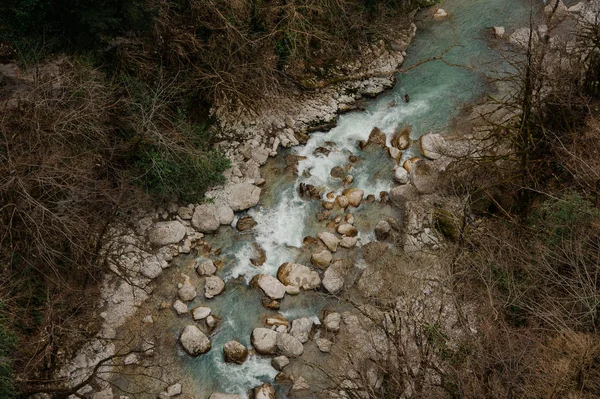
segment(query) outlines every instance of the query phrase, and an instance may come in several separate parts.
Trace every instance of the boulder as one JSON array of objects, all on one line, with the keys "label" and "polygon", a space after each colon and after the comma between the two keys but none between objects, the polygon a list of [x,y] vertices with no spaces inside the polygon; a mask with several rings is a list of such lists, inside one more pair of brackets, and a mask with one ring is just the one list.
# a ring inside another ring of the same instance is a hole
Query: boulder
[{"label": "boulder", "polygon": [[389,193],[389,197],[392,203],[396,206],[403,209],[406,202],[415,200],[418,196],[418,192],[412,184],[406,184],[404,185],[398,186],[391,189]]},{"label": "boulder", "polygon": [[367,141],[366,146],[373,145],[379,146],[383,148],[386,146],[386,135],[379,128],[375,127],[376,128],[373,128],[369,135],[369,137]]},{"label": "boulder", "polygon": [[331,252],[336,252],[338,244],[339,244],[340,240],[337,236],[332,233],[328,232],[322,232],[318,234],[318,237],[325,245]]},{"label": "boulder", "polygon": [[338,292],[343,288],[345,271],[343,266],[343,262],[337,261],[325,271],[322,282],[324,287],[329,293],[334,294]]},{"label": "boulder", "polygon": [[254,399],[277,399],[277,394],[275,390],[270,384],[266,383],[258,387],[254,388],[253,392],[254,394]]},{"label": "boulder", "polygon": [[409,125],[403,128],[395,131],[393,137],[392,135],[391,144],[392,146],[399,150],[403,150],[407,149],[410,145],[410,137],[411,129]]},{"label": "boulder", "polygon": [[572,6],[569,7],[568,10],[570,13],[574,13],[579,14],[583,12],[585,8],[585,5],[583,1],[581,1]]},{"label": "boulder", "polygon": [[185,226],[178,221],[168,221],[164,222],[159,222],[154,225],[151,229],[149,233],[149,239],[151,244],[156,245],[162,246],[171,244],[175,244],[182,240],[185,236],[186,232]]},{"label": "boulder", "polygon": [[205,297],[208,299],[212,298],[222,293],[225,288],[225,284],[223,280],[217,276],[210,276],[205,278]]},{"label": "boulder", "polygon": [[422,154],[426,157],[433,160],[438,159],[447,152],[446,147],[447,147],[445,138],[437,133],[429,133],[420,137],[419,141]]},{"label": "boulder", "polygon": [[251,285],[253,286],[257,286],[263,291],[265,295],[272,299],[282,299],[286,293],[286,289],[285,285],[281,283],[278,279],[270,275],[260,274],[252,278]]},{"label": "boulder", "polygon": [[276,353],[277,347],[277,337],[278,333],[270,329],[264,328],[255,328],[252,333],[251,340],[252,344],[258,353],[264,355],[271,355]]},{"label": "boulder", "polygon": [[302,344],[308,342],[310,334],[313,324],[313,320],[304,316],[303,318],[299,318],[292,321],[292,326],[290,332],[290,334],[297,338]]},{"label": "boulder", "polygon": [[344,209],[348,207],[349,203],[348,198],[345,196],[341,195],[336,197],[336,202],[338,205],[339,206]]},{"label": "boulder", "polygon": [[178,296],[183,302],[187,302],[191,301],[196,297],[197,293],[195,288],[187,278],[186,280],[179,289],[178,292]]},{"label": "boulder", "polygon": [[306,379],[300,376],[296,378],[295,378],[292,386],[290,390],[290,394],[301,394],[306,392],[310,390],[310,386],[306,380]]},{"label": "boulder", "polygon": [[410,173],[415,164],[421,161],[422,161],[422,159],[418,157],[412,157],[414,158],[407,159],[403,164],[404,169],[408,172]]},{"label": "boulder", "polygon": [[398,149],[396,147],[390,146],[392,147],[388,147],[388,153],[390,157],[391,158],[396,161],[400,160],[402,156],[402,152]]},{"label": "boulder", "polygon": [[316,340],[316,344],[319,350],[324,353],[330,353],[333,342],[327,339],[323,338],[317,338]]},{"label": "boulder", "polygon": [[225,205],[217,205],[216,208],[216,215],[221,225],[230,225],[233,221],[235,216],[233,211],[229,206]]},{"label": "boulder", "polygon": [[303,344],[297,338],[290,334],[286,333],[276,333],[276,344],[277,348],[284,356],[291,357],[297,357],[301,356],[304,350]]},{"label": "boulder", "polygon": [[182,386],[179,382],[168,387],[167,388],[165,392],[165,396],[168,397],[172,397],[180,395],[182,392]]},{"label": "boulder", "polygon": [[192,310],[192,316],[194,320],[201,320],[206,318],[210,315],[212,311],[211,308],[202,306],[198,306]]},{"label": "boulder", "polygon": [[172,306],[179,315],[188,313],[188,308],[186,304],[182,302],[179,299],[175,301]]},{"label": "boulder", "polygon": [[280,314],[277,314],[272,316],[268,316],[265,321],[266,324],[270,326],[283,326],[287,327],[289,326],[289,322],[284,316]]},{"label": "boulder", "polygon": [[210,350],[211,346],[210,340],[206,336],[199,328],[194,325],[187,325],[184,329],[180,336],[180,342],[184,349],[189,355],[193,356],[197,356],[205,353]]},{"label": "boulder", "polygon": [[345,236],[341,239],[340,244],[340,246],[344,248],[351,248],[355,246],[357,241],[356,237],[353,237]]},{"label": "boulder", "polygon": [[191,219],[193,214],[194,208],[192,208],[187,206],[183,207],[183,206],[178,208],[177,213],[180,218],[184,220],[189,220]]},{"label": "boulder", "polygon": [[353,206],[354,207],[358,207],[360,204],[362,200],[364,195],[364,191],[356,188],[347,188],[349,189],[345,189],[342,193],[345,197],[347,197],[349,205]]},{"label": "boulder", "polygon": [[405,168],[401,167],[396,167],[394,171],[394,178],[397,183],[401,184],[405,184],[409,182],[409,176],[408,172]]},{"label": "boulder", "polygon": [[223,349],[225,362],[230,363],[234,363],[241,364],[245,362],[248,356],[249,352],[245,346],[239,342],[235,340],[231,340],[224,345]]},{"label": "boulder", "polygon": [[287,262],[280,266],[277,273],[277,277],[281,282],[287,286],[291,285],[300,287],[306,290],[314,289],[319,287],[321,283],[319,275],[314,271],[303,265],[294,263]]},{"label": "boulder", "polygon": [[244,216],[237,221],[236,225],[236,229],[239,231],[245,231],[250,229],[256,226],[258,224],[257,223],[252,216]]},{"label": "boulder", "polygon": [[280,371],[286,366],[290,363],[290,361],[288,357],[281,355],[283,356],[278,356],[272,359],[271,364],[276,370]]},{"label": "boulder", "polygon": [[285,286],[286,292],[287,294],[292,295],[298,295],[300,292],[300,288],[299,286],[291,285],[287,285]]},{"label": "boulder", "polygon": [[201,204],[196,207],[194,213],[192,217],[192,225],[199,231],[205,233],[211,233],[217,230],[220,226],[220,222],[217,216],[217,209],[215,205],[211,204]]},{"label": "boulder", "polygon": [[209,259],[206,259],[199,262],[196,267],[196,272],[201,276],[209,276],[213,275],[216,271],[216,268],[213,262]]},{"label": "boulder", "polygon": [[343,168],[339,166],[336,166],[331,169],[330,174],[333,177],[339,179],[344,179],[345,175],[344,169]]},{"label": "boulder", "polygon": [[437,186],[438,176],[439,174],[432,164],[431,162],[422,161],[417,163],[412,167],[409,175],[411,182],[416,189],[420,194],[431,194],[436,190]]},{"label": "boulder", "polygon": [[311,259],[311,263],[316,266],[318,267],[325,268],[331,263],[332,259],[332,255],[330,251],[326,249],[323,250],[317,253],[312,254]]},{"label": "boulder", "polygon": [[327,315],[324,319],[323,323],[327,331],[337,332],[340,328],[341,319],[341,315],[337,312],[333,312],[328,314]]},{"label": "boulder", "polygon": [[390,223],[384,220],[382,220],[377,223],[377,224],[374,230],[375,236],[377,240],[382,241],[386,240],[389,236],[391,231],[391,228]]},{"label": "boulder", "polygon": [[211,329],[215,327],[218,321],[214,316],[210,315],[206,318],[206,325]]},{"label": "boulder", "polygon": [[249,183],[238,183],[232,187],[229,200],[229,205],[233,211],[240,211],[248,209],[254,206],[259,203],[260,197],[261,189]]},{"label": "boulder", "polygon": [[266,149],[261,147],[256,147],[258,148],[253,148],[251,154],[251,158],[260,165],[264,165],[267,161],[269,156],[269,150]]},{"label": "boulder", "polygon": [[337,232],[340,234],[351,237],[355,237],[358,233],[358,231],[353,225],[346,223],[347,224],[342,224],[337,228]]}]

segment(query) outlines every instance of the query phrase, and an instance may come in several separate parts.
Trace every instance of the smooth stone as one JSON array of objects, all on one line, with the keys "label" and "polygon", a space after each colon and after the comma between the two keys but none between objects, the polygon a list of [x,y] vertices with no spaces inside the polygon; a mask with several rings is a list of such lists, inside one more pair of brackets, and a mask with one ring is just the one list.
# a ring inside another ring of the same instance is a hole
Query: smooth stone
[{"label": "smooth stone", "polygon": [[502,26],[494,26],[493,29],[494,36],[497,38],[503,38],[503,37],[505,34],[505,28]]},{"label": "smooth stone", "polygon": [[324,319],[323,323],[326,329],[326,330],[330,331],[335,332],[339,331],[341,322],[341,316],[338,312],[334,312],[327,314],[327,315]]},{"label": "smooth stone", "polygon": [[216,271],[216,268],[213,262],[209,259],[205,259],[198,263],[196,267],[196,272],[201,276],[209,276],[213,275]]},{"label": "smooth stone", "polygon": [[286,286],[285,287],[286,293],[290,295],[298,295],[300,292],[300,287],[298,286],[292,285],[288,285]]},{"label": "smooth stone", "polygon": [[232,187],[229,200],[229,205],[233,211],[240,211],[248,209],[254,206],[258,203],[260,199],[261,189],[249,183],[239,183]]},{"label": "smooth stone", "polygon": [[439,173],[435,170],[432,162],[422,161],[415,164],[411,169],[409,176],[412,184],[420,194],[430,194],[436,191]]},{"label": "smooth stone", "polygon": [[297,338],[302,344],[308,342],[310,334],[313,324],[313,320],[304,316],[303,318],[299,318],[292,321],[292,326],[290,332],[290,334]]},{"label": "smooth stone", "polygon": [[223,348],[224,354],[224,358],[226,363],[230,363],[243,364],[248,357],[249,351],[244,345],[239,342],[235,340],[231,340],[225,344]]},{"label": "smooth stone", "polygon": [[392,203],[396,206],[403,209],[406,202],[415,200],[418,196],[418,192],[412,184],[406,184],[404,185],[398,186],[391,189],[389,193],[389,197]]},{"label": "smooth stone", "polygon": [[304,350],[303,344],[297,338],[290,334],[286,333],[276,333],[276,344],[277,348],[284,356],[291,357],[297,357],[301,356]]},{"label": "smooth stone", "polygon": [[310,386],[306,380],[306,379],[300,376],[296,378],[295,377],[290,393],[294,394],[298,394],[310,390]]},{"label": "smooth stone", "polygon": [[349,205],[349,201],[347,197],[342,195],[338,196],[337,195],[336,201],[337,205],[344,209],[348,207]]},{"label": "smooth stone", "polygon": [[294,263],[287,262],[280,266],[277,273],[277,277],[285,286],[294,285],[306,290],[314,289],[319,287],[321,283],[321,280],[318,274],[314,271],[303,265]]},{"label": "smooth stone", "polygon": [[345,236],[341,239],[340,244],[340,246],[344,248],[351,248],[355,246],[357,241],[356,237],[353,237]]},{"label": "smooth stone", "polygon": [[196,297],[197,293],[195,287],[191,284],[189,280],[186,279],[185,283],[180,287],[178,291],[178,295],[182,302],[187,302],[191,301]]},{"label": "smooth stone", "polygon": [[289,322],[283,315],[279,314],[276,315],[267,317],[265,321],[266,324],[270,326],[283,326],[287,327],[289,326]]},{"label": "smooth stone", "polygon": [[184,220],[190,220],[192,217],[194,209],[186,206],[183,206],[178,208],[177,213],[180,218]]},{"label": "smooth stone", "polygon": [[151,244],[161,246],[178,243],[185,237],[186,231],[185,226],[178,221],[168,221],[164,222],[157,222],[152,228],[149,233],[149,239]]},{"label": "smooth stone", "polygon": [[447,17],[448,16],[447,12],[443,9],[439,8],[435,13],[433,17],[435,19],[442,19]]},{"label": "smooth stone", "polygon": [[311,263],[318,267],[325,268],[331,263],[332,259],[332,255],[330,251],[326,249],[323,250],[317,253],[312,254],[311,259]]},{"label": "smooth stone", "polygon": [[198,306],[192,310],[192,316],[194,320],[201,320],[206,318],[211,314],[212,310],[211,308],[202,306]]},{"label": "smooth stone", "polygon": [[443,136],[437,133],[429,133],[420,137],[419,141],[421,149],[422,154],[426,157],[430,159],[435,160],[441,158],[446,151],[446,141]]},{"label": "smooth stone", "polygon": [[358,233],[358,231],[353,225],[349,224],[342,224],[337,228],[337,232],[340,234],[351,237],[355,237]]},{"label": "smooth stone", "polygon": [[394,178],[397,183],[402,184],[407,184],[409,181],[409,176],[408,172],[405,168],[401,167],[396,167],[394,171]]},{"label": "smooth stone", "polygon": [[182,392],[182,386],[179,382],[168,387],[165,392],[167,397],[173,397],[181,394]]},{"label": "smooth stone", "polygon": [[182,302],[178,299],[173,303],[173,307],[175,310],[179,315],[188,313],[188,308],[186,304]]},{"label": "smooth stone", "polygon": [[285,356],[281,355],[283,356],[278,356],[272,359],[271,364],[276,370],[280,371],[287,366],[290,362],[289,358]]},{"label": "smooth stone", "polygon": [[270,384],[266,383],[258,387],[254,388],[253,392],[254,394],[254,399],[277,399],[277,394],[275,390]]},{"label": "smooth stone", "polygon": [[216,276],[210,276],[205,278],[205,297],[208,299],[212,298],[222,293],[225,289],[225,285],[224,281],[220,278]]},{"label": "smooth stone", "polygon": [[256,285],[263,291],[265,295],[272,299],[281,299],[285,296],[286,292],[286,286],[283,284],[276,278],[270,275],[259,274],[252,279],[251,284],[252,286]]},{"label": "smooth stone", "polygon": [[391,141],[391,145],[395,148],[401,151],[407,149],[410,145],[410,138],[411,128],[407,126],[400,130],[396,130],[393,135]]},{"label": "smooth stone", "polygon": [[329,293],[334,294],[338,292],[343,288],[344,282],[344,277],[343,262],[336,262],[325,271],[322,282],[324,287]]},{"label": "smooth stone", "polygon": [[338,244],[339,244],[340,240],[337,236],[330,232],[322,232],[318,234],[318,237],[325,245],[331,252],[336,252]]},{"label": "smooth stone", "polygon": [[217,319],[214,316],[210,315],[205,320],[207,326],[212,329],[213,328],[215,327],[217,323]]},{"label": "smooth stone", "polygon": [[360,204],[364,196],[364,191],[356,188],[348,188],[343,191],[342,194],[348,198],[349,205],[353,206],[354,207],[358,207]]},{"label": "smooth stone", "polygon": [[229,206],[220,204],[222,205],[216,205],[216,215],[221,225],[231,225],[235,217],[235,215],[233,211]]},{"label": "smooth stone", "polygon": [[255,328],[252,333],[251,340],[252,344],[256,350],[260,354],[267,355],[271,355],[276,353],[277,347],[277,337],[278,333],[270,329],[264,328]]},{"label": "smooth stone", "polygon": [[217,230],[221,224],[217,216],[217,209],[215,205],[211,204],[201,204],[196,207],[194,213],[192,217],[192,225],[199,231],[203,233],[211,233]]},{"label": "smooth stone", "polygon": [[197,326],[193,325],[187,325],[180,336],[180,341],[184,349],[189,355],[194,356],[198,356],[205,353],[210,350],[211,346],[210,340],[206,336]]},{"label": "smooth stone", "polygon": [[316,338],[316,344],[319,350],[324,353],[328,353],[332,350],[331,349],[333,343],[330,340],[322,338],[318,338],[317,340]]},{"label": "smooth stone", "polygon": [[236,229],[239,231],[245,231],[251,229],[257,225],[257,223],[252,216],[244,216],[237,221],[236,225]]}]

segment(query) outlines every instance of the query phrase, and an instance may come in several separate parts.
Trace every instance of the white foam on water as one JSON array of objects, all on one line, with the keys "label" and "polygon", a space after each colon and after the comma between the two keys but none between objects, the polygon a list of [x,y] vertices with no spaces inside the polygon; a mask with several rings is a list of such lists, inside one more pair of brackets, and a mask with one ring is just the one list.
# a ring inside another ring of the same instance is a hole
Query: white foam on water
[{"label": "white foam on water", "polygon": [[247,398],[248,396],[248,389],[259,386],[266,382],[272,382],[278,373],[271,365],[271,359],[267,357],[255,356],[249,356],[247,360],[242,365],[234,364],[229,364],[222,361],[216,362],[215,379],[223,382],[226,387],[225,393],[232,394],[237,394]]}]

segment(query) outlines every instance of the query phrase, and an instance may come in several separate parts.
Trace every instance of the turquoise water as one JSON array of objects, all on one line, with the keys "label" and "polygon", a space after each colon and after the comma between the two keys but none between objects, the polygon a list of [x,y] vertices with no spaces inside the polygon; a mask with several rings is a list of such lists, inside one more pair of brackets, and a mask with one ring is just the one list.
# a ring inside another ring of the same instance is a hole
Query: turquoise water
[{"label": "turquoise water", "polygon": [[[440,61],[429,62],[407,73],[400,74],[393,90],[369,102],[365,111],[349,113],[340,117],[337,127],[326,133],[314,133],[307,144],[291,151],[308,158],[299,164],[300,178],[284,175],[282,155],[266,166],[273,169],[260,206],[248,212],[258,221],[258,226],[249,232],[241,234],[227,228],[209,239],[224,250],[225,266],[219,273],[227,282],[227,292],[213,300],[204,301],[223,322],[211,337],[213,349],[208,353],[193,360],[182,354],[182,360],[195,378],[197,395],[203,399],[216,391],[246,395],[249,389],[264,382],[273,382],[276,372],[270,366],[270,359],[254,355],[242,366],[224,364],[222,356],[222,345],[230,339],[236,339],[249,347],[251,331],[261,325],[261,318],[274,311],[265,310],[261,304],[261,296],[257,290],[248,288],[247,283],[254,274],[261,273],[275,274],[280,263],[301,259],[301,245],[304,237],[326,229],[313,218],[320,205],[315,201],[306,201],[298,197],[298,185],[302,182],[326,187],[328,191],[340,192],[344,187],[328,174],[333,166],[345,166],[350,153],[361,155],[363,160],[349,171],[355,178],[353,186],[378,197],[380,191],[388,191],[392,185],[392,163],[386,154],[360,152],[355,142],[367,139],[372,127],[380,127],[390,137],[396,127],[411,124],[413,140],[430,131],[446,132],[453,118],[457,117],[464,106],[475,101],[492,88],[488,76],[508,69],[497,51],[489,47],[493,43],[488,27],[504,26],[508,34],[516,27],[525,26],[529,15],[529,2],[525,0],[446,0],[442,6],[450,15],[446,20],[431,20],[429,11],[419,14],[418,33],[408,51],[404,68],[439,53],[456,42],[458,46],[446,53],[448,62],[470,66],[466,68],[452,67]],[[323,308],[334,305],[315,293],[303,293],[296,297],[286,297],[282,302],[281,312],[289,318],[320,315]],[[358,238],[364,243],[372,239],[372,226],[382,214],[396,216],[392,207],[378,207],[372,204],[355,211],[358,225],[362,230]],[[267,252],[267,263],[258,269],[249,263],[253,242],[259,243]],[[329,156],[315,156],[312,151],[319,146],[326,146],[326,141],[335,143]],[[414,146],[402,156],[407,159],[418,153]],[[404,94],[410,94],[410,103],[404,103]],[[394,100],[398,104],[390,108],[389,103]],[[285,392],[280,389],[280,397],[285,397]]]}]

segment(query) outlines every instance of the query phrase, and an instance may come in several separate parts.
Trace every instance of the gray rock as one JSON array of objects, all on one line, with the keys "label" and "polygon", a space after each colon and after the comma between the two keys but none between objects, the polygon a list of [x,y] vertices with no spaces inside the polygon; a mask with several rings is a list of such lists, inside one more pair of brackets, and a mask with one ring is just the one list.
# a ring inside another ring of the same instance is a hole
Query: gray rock
[{"label": "gray rock", "polygon": [[284,285],[289,286],[291,285],[300,287],[306,290],[314,289],[320,286],[321,280],[318,274],[314,271],[303,265],[288,262],[281,265],[278,270],[277,277]]},{"label": "gray rock", "polygon": [[389,197],[392,203],[399,208],[404,209],[406,202],[415,200],[418,196],[418,192],[412,184],[406,184],[404,185],[398,186],[391,189],[389,193]]},{"label": "gray rock", "polygon": [[383,220],[380,220],[375,227],[374,231],[376,239],[380,241],[383,241],[389,238],[391,230],[391,226],[390,225],[387,221]]},{"label": "gray rock", "polygon": [[422,161],[414,164],[411,169],[410,174],[409,173],[411,182],[420,194],[431,194],[436,190],[437,186],[438,176],[439,174],[431,162]]},{"label": "gray rock", "polygon": [[[318,234],[318,237],[325,245],[331,252],[336,252],[338,244],[339,244],[340,240],[336,235],[330,232],[322,232]],[[340,198],[346,198],[344,197],[337,197]]]},{"label": "gray rock", "polygon": [[217,230],[221,224],[217,213],[217,209],[215,205],[211,204],[201,204],[196,207],[194,213],[192,217],[192,225],[199,231],[203,233],[211,233]]},{"label": "gray rock", "polygon": [[206,318],[211,314],[212,310],[211,308],[202,306],[198,306],[192,310],[192,316],[194,320],[201,320]]},{"label": "gray rock", "polygon": [[323,322],[326,329],[326,330],[330,331],[335,332],[339,331],[340,327],[341,320],[341,316],[338,312],[334,312],[332,313],[328,313]]},{"label": "gray rock", "polygon": [[304,316],[303,318],[299,318],[292,321],[292,326],[290,332],[290,334],[297,338],[302,344],[308,342],[310,334],[313,324],[313,320]]},{"label": "gray rock", "polygon": [[217,323],[217,319],[211,315],[209,315],[206,319],[206,325],[211,329],[215,327]]},{"label": "gray rock", "polygon": [[180,218],[184,220],[189,220],[192,218],[194,209],[186,206],[184,207],[182,206],[177,209],[177,213]]},{"label": "gray rock", "polygon": [[343,195],[347,197],[349,205],[353,206],[354,207],[358,207],[360,204],[362,200],[364,195],[364,191],[356,188],[349,188],[343,191]]},{"label": "gray rock", "polygon": [[290,362],[290,361],[287,357],[282,355],[283,356],[278,356],[272,359],[271,364],[276,370],[280,371],[287,366]]},{"label": "gray rock", "polygon": [[206,336],[199,328],[193,325],[187,325],[180,336],[180,341],[184,349],[189,355],[193,356],[197,356],[205,353],[210,350],[211,346],[210,340]]},{"label": "gray rock", "polygon": [[231,190],[229,201],[229,205],[233,211],[240,211],[248,209],[254,206],[259,203],[260,197],[261,189],[249,183],[237,183]]},{"label": "gray rock", "polygon": [[307,391],[310,390],[310,386],[307,381],[303,377],[299,376],[300,377],[295,378],[290,393],[295,394],[299,394]]},{"label": "gray rock", "polygon": [[340,234],[351,237],[355,237],[358,233],[358,231],[353,225],[346,223],[347,224],[342,224],[337,228],[337,232]]},{"label": "gray rock", "polygon": [[235,217],[233,210],[228,206],[226,205],[217,205],[216,208],[216,215],[221,225],[231,225]]},{"label": "gray rock", "polygon": [[285,296],[286,292],[286,286],[273,276],[261,274],[256,276],[253,280],[258,287],[271,299],[281,299]]},{"label": "gray rock", "polygon": [[264,148],[258,147],[259,148],[254,148],[251,155],[252,159],[260,165],[264,165],[267,161],[269,156],[269,152],[268,150]]},{"label": "gray rock", "polygon": [[422,154],[426,157],[433,160],[438,159],[446,152],[446,141],[440,134],[436,133],[429,133],[420,137],[419,141],[421,149]]},{"label": "gray rock", "polygon": [[332,259],[332,255],[330,251],[326,249],[323,250],[317,253],[312,254],[311,259],[311,263],[318,267],[325,268],[331,263]]},{"label": "gray rock", "polygon": [[267,355],[271,355],[276,353],[277,347],[277,335],[278,333],[270,329],[264,328],[255,328],[252,333],[251,340],[252,344],[256,350],[260,354]]},{"label": "gray rock", "polygon": [[225,288],[225,284],[223,280],[217,276],[210,276],[205,278],[205,297],[209,299],[214,297],[222,293]]},{"label": "gray rock", "polygon": [[188,309],[187,305],[179,300],[177,300],[173,303],[173,307],[179,315],[188,313]]},{"label": "gray rock", "polygon": [[316,344],[318,348],[321,352],[328,353],[331,351],[332,344],[334,344],[330,340],[322,338],[317,338],[316,340]]},{"label": "gray rock", "polygon": [[503,38],[505,33],[505,28],[502,26],[495,26],[497,27],[493,27],[493,32],[495,37],[498,38]]},{"label": "gray rock", "polygon": [[231,340],[224,345],[223,349],[225,362],[241,364],[245,362],[248,356],[249,352],[245,346],[239,342],[235,340]]},{"label": "gray rock", "polygon": [[338,292],[343,288],[344,282],[344,271],[342,262],[336,262],[326,270],[324,274],[322,283],[325,288],[329,293],[334,294]]},{"label": "gray rock", "polygon": [[195,287],[193,286],[189,280],[186,280],[184,284],[180,287],[178,291],[178,295],[182,302],[187,302],[191,301],[196,297],[197,293]]},{"label": "gray rock", "polygon": [[167,397],[173,397],[181,394],[182,392],[182,387],[180,383],[176,383],[168,387],[165,392]]},{"label": "gray rock", "polygon": [[149,233],[149,239],[152,245],[156,245],[165,246],[163,245],[175,244],[182,240],[185,236],[186,232],[185,226],[178,221],[169,221],[165,222],[159,222],[154,225],[151,229]]},{"label": "gray rock", "polygon": [[216,268],[213,262],[209,259],[205,259],[205,260],[200,261],[196,267],[196,272],[201,276],[209,276],[213,275],[216,271]]},{"label": "gray rock", "polygon": [[355,246],[357,241],[356,237],[351,237],[345,236],[341,239],[340,244],[340,246],[344,248],[351,248]]},{"label": "gray rock", "polygon": [[304,350],[303,344],[297,338],[290,334],[286,333],[276,333],[276,341],[277,349],[284,355],[288,357],[297,357],[301,356]]},{"label": "gray rock", "polygon": [[394,180],[400,184],[405,184],[409,182],[409,176],[407,170],[400,166],[394,170]]},{"label": "gray rock", "polygon": [[277,399],[277,394],[275,390],[270,384],[266,383],[258,387],[254,388],[254,399]]}]

